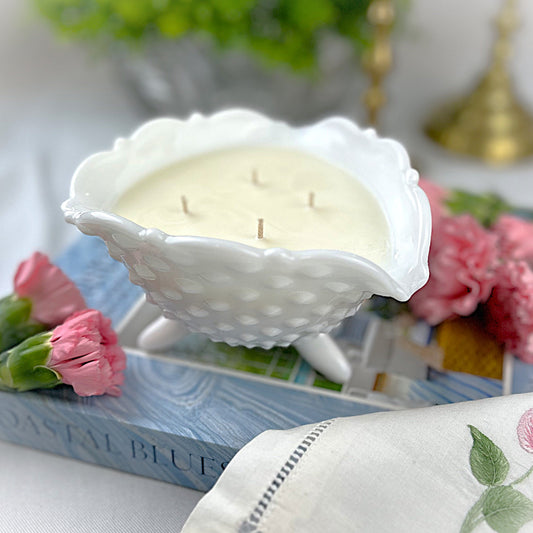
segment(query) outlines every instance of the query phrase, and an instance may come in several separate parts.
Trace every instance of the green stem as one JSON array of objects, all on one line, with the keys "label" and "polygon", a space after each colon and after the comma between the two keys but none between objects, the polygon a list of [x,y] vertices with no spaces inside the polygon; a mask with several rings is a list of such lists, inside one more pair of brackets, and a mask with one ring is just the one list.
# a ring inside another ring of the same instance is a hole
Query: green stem
[{"label": "green stem", "polygon": [[13,389],[19,391],[25,391],[40,388],[50,388],[62,383],[61,377],[56,371],[46,366],[52,349],[50,341],[52,332],[42,332],[26,339],[16,346],[0,354],[0,387]]},{"label": "green stem", "polygon": [[489,489],[486,489],[482,494],[478,500],[471,508],[466,516],[461,528],[460,533],[469,533],[472,531],[486,519],[482,516],[483,504]]},{"label": "green stem", "polygon": [[11,374],[9,370],[8,363],[9,356],[11,352],[9,351],[5,351],[0,354],[0,387],[4,390],[14,389],[13,380]]},{"label": "green stem", "polygon": [[45,330],[46,326],[33,320],[31,316],[32,302],[28,299],[19,297],[14,294],[0,299],[0,351],[5,351],[15,346],[27,338]]},{"label": "green stem", "polygon": [[528,471],[516,480],[509,485],[512,486],[520,483],[526,479],[533,471],[533,465]]}]

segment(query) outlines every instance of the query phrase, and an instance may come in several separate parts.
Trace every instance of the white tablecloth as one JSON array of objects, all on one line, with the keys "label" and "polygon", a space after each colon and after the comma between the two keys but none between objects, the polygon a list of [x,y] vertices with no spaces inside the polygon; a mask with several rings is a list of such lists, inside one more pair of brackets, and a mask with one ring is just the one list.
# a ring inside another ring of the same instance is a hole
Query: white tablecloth
[{"label": "white tablecloth", "polygon": [[[59,205],[67,197],[70,178],[77,164],[92,152],[108,148],[115,137],[128,134],[146,118],[115,77],[110,64],[103,57],[92,57],[80,48],[58,43],[21,0],[2,0],[0,7],[0,215],[2,258],[0,265],[0,288],[2,295],[10,291],[12,274],[18,262],[37,249],[55,255],[77,236],[76,230],[63,222]],[[466,89],[487,60],[491,34],[489,23],[499,4],[496,0],[477,0],[466,3],[461,0],[416,0],[413,4],[408,27],[398,44],[396,68],[389,80],[391,103],[384,121],[385,131],[406,143],[425,174],[443,183],[476,189],[493,188],[519,203],[533,205],[533,167],[530,161],[510,170],[489,170],[477,163],[450,158],[422,137],[419,124],[437,102],[455,92]],[[0,442],[0,530],[13,532],[32,531],[82,532],[117,531],[178,531],[200,496],[197,492],[49,455]],[[515,74],[521,97],[533,108],[533,77],[530,60],[532,48],[533,3],[520,2],[523,26],[516,40]],[[359,95],[354,95],[354,114],[362,117],[358,102]]]}]

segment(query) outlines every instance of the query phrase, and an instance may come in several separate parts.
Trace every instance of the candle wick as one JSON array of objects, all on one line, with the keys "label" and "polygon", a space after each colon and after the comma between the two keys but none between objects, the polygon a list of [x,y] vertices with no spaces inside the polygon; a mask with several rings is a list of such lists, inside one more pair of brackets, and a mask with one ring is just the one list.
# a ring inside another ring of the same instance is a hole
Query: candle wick
[{"label": "candle wick", "polygon": [[309,192],[308,199],[308,205],[311,209],[312,208],[315,206],[315,196],[314,192]]},{"label": "candle wick", "polygon": [[257,237],[259,239],[263,239],[263,230],[264,222],[263,218],[258,218]]},{"label": "candle wick", "polygon": [[257,169],[253,168],[255,169],[252,169],[252,183],[255,185],[259,185],[259,182]]},{"label": "candle wick", "polygon": [[189,214],[189,212],[187,200],[186,196],[182,195],[181,198],[182,209],[185,214]]}]

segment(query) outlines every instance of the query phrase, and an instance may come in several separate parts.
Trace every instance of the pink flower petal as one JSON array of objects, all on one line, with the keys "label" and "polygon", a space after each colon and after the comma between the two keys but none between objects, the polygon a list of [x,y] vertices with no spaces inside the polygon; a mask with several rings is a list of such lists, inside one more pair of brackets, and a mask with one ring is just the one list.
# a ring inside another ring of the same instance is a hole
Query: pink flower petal
[{"label": "pink flower petal", "polygon": [[473,313],[479,305],[488,299],[495,284],[495,270],[497,263],[496,237],[486,230],[469,214],[453,217],[442,217],[438,226],[435,227],[429,256],[430,277],[428,283],[411,298],[409,304],[413,313],[433,325],[456,316],[467,316]]},{"label": "pink flower petal", "polygon": [[506,349],[528,363],[533,363],[533,272],[525,261],[506,261],[497,268],[497,281],[490,298],[485,306],[485,312],[487,328],[497,339],[505,345]]},{"label": "pink flower petal", "polygon": [[445,216],[447,211],[444,203],[448,195],[448,191],[435,183],[423,178],[419,178],[419,185],[425,193],[429,201],[432,218],[433,228],[437,225],[442,217]]},{"label": "pink flower petal", "polygon": [[533,409],[529,409],[521,417],[517,427],[517,432],[519,443],[522,448],[529,453],[533,453]]},{"label": "pink flower petal", "polygon": [[90,362],[75,368],[63,368],[62,377],[64,383],[73,386],[75,392],[81,396],[89,396],[105,394],[108,388],[113,384],[111,367],[103,361],[94,360]]},{"label": "pink flower petal", "polygon": [[502,215],[495,224],[492,229],[499,239],[498,244],[503,259],[524,260],[533,266],[533,223],[511,215]]},{"label": "pink flower petal", "polygon": [[20,264],[14,278],[14,291],[20,298],[29,298],[32,302],[31,317],[37,321],[50,326],[54,326],[62,322],[73,313],[86,308],[85,302],[81,294],[73,282],[56,266],[51,264],[47,256],[36,251],[30,258]]},{"label": "pink flower petal", "polygon": [[105,393],[117,396],[120,392],[119,386],[123,381],[123,375],[121,371],[126,367],[126,357],[124,352],[117,343],[117,337],[111,326],[110,320],[104,317],[99,311],[89,309],[75,313],[60,326],[56,327],[51,338],[52,348],[48,366],[60,374],[64,383],[72,385],[76,393],[82,396],[100,395]]}]

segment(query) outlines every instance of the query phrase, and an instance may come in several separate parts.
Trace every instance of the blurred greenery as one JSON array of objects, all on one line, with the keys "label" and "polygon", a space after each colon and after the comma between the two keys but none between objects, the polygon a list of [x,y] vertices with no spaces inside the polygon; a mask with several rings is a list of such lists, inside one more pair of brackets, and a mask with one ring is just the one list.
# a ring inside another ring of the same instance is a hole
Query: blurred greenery
[{"label": "blurred greenery", "polygon": [[392,298],[377,295],[373,295],[368,302],[368,310],[385,320],[390,320],[402,313],[406,313],[409,310],[407,302],[400,302]]},{"label": "blurred greenery", "polygon": [[[371,30],[365,17],[370,0],[33,0],[38,12],[48,20],[59,34],[67,38],[108,45],[121,41],[139,45],[153,37],[173,39],[194,35],[208,37],[220,48],[238,48],[247,50],[270,64],[285,64],[297,71],[312,71],[317,63],[317,46],[321,35],[325,32],[333,33],[347,39],[358,53],[370,44]],[[399,7],[405,7],[407,0],[395,0]]]},{"label": "blurred greenery", "polygon": [[341,391],[342,389],[342,384],[335,383],[327,379],[323,376],[320,374],[318,374],[313,383],[313,386],[336,391]]},{"label": "blurred greenery", "polygon": [[502,214],[513,210],[512,206],[506,202],[500,197],[493,193],[476,194],[461,190],[453,190],[446,201],[446,205],[452,215],[458,215],[466,213],[470,214],[480,222],[485,227],[490,228]]}]

